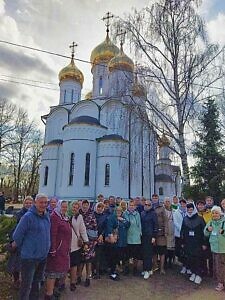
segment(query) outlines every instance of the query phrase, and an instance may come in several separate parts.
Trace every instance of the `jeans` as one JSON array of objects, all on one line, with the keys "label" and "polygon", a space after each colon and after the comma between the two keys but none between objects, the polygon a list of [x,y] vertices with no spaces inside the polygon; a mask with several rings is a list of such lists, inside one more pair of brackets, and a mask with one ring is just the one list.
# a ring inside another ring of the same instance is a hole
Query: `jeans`
[{"label": "jeans", "polygon": [[42,260],[34,259],[21,259],[21,285],[20,289],[19,300],[39,300],[40,283],[43,279],[44,272],[46,263],[46,259]]}]

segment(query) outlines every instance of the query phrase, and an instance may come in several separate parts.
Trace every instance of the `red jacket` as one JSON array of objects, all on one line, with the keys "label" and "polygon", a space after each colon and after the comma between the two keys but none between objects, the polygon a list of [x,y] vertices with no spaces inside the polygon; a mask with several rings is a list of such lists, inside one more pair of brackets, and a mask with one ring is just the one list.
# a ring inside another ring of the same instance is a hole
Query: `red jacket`
[{"label": "red jacket", "polygon": [[63,273],[68,271],[70,267],[70,251],[72,232],[71,226],[69,222],[59,216],[54,212],[53,212],[50,217],[51,223],[51,246],[50,251],[47,258],[46,273],[52,272],[56,272]]}]

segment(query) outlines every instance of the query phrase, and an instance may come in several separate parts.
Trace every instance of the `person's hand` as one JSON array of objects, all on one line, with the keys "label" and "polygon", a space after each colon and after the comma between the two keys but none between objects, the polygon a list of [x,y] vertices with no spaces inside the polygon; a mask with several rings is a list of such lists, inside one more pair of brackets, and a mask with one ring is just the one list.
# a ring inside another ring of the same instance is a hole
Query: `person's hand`
[{"label": "person's hand", "polygon": [[212,232],[213,228],[214,227],[210,226],[206,229],[210,232]]},{"label": "person's hand", "polygon": [[207,247],[206,245],[202,245],[203,252],[204,251],[208,248]]},{"label": "person's hand", "polygon": [[155,245],[156,239],[154,237],[153,237],[151,241],[153,245],[154,243]]},{"label": "person's hand", "polygon": [[181,244],[181,248],[184,248],[184,244]]},{"label": "person's hand", "polygon": [[120,221],[123,221],[125,219],[121,217],[118,217],[119,222]]},{"label": "person's hand", "polygon": [[101,243],[103,243],[103,236],[101,234],[98,238],[98,242]]},{"label": "person's hand", "polygon": [[16,242],[14,240],[11,244],[12,249],[16,249],[17,247]]},{"label": "person's hand", "polygon": [[220,229],[219,232],[220,234],[224,234],[224,229]]},{"label": "person's hand", "polygon": [[85,252],[86,251],[90,248],[89,247],[88,244],[84,244],[84,248],[83,246]]}]

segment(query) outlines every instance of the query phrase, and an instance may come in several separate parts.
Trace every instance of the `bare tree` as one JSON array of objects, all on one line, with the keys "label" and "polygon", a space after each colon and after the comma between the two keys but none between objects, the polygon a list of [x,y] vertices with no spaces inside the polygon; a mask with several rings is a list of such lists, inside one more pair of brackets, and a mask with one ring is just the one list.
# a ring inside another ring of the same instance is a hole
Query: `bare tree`
[{"label": "bare tree", "polygon": [[30,159],[29,152],[31,148],[32,144],[32,138],[34,127],[34,123],[29,121],[27,112],[20,108],[18,111],[17,117],[15,123],[15,128],[10,138],[16,142],[16,144],[9,147],[7,151],[8,163],[13,166],[14,188],[14,195],[17,200],[18,196],[21,190],[21,178],[22,174],[26,167]]},{"label": "bare tree", "polygon": [[[126,30],[132,47],[135,51],[136,56],[143,66],[138,71],[140,80],[147,86],[148,96],[145,103],[148,113],[148,119],[143,113],[143,109],[137,109],[143,119],[157,130],[162,132],[171,137],[177,147],[174,149],[181,159],[185,186],[190,184],[189,173],[189,169],[187,157],[187,129],[200,107],[200,102],[211,95],[211,86],[220,79],[223,75],[222,69],[215,64],[222,51],[216,45],[208,43],[204,23],[196,11],[201,1],[193,0],[157,0],[156,2],[140,11],[135,11],[133,15],[129,15],[126,19],[120,20],[115,26],[123,26]],[[215,97],[215,90],[213,90],[213,94]]]},{"label": "bare tree", "polygon": [[16,106],[6,99],[4,99],[0,98],[0,156],[1,162],[3,159],[4,152],[6,151],[7,147],[8,147],[15,143],[16,142],[10,139],[11,132],[12,133],[15,128],[15,122],[14,122],[16,115]]}]

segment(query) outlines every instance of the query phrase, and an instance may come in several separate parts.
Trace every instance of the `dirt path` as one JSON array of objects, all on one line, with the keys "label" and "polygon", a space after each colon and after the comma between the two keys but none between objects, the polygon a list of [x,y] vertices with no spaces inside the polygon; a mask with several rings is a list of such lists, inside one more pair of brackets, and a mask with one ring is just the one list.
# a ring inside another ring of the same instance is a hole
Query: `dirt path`
[{"label": "dirt path", "polygon": [[117,282],[112,281],[105,276],[99,280],[91,280],[91,285],[88,289],[83,286],[78,286],[76,292],[70,292],[68,285],[66,290],[61,297],[62,300],[140,300],[161,300],[159,299],[168,300],[172,299],[185,300],[225,300],[225,292],[219,292],[214,291],[215,283],[214,281],[208,278],[204,280],[201,286],[197,286],[189,281],[187,276],[177,275],[177,271],[170,271],[164,276],[156,274],[148,280],[144,280],[140,277],[127,277],[121,276],[121,280]]}]

